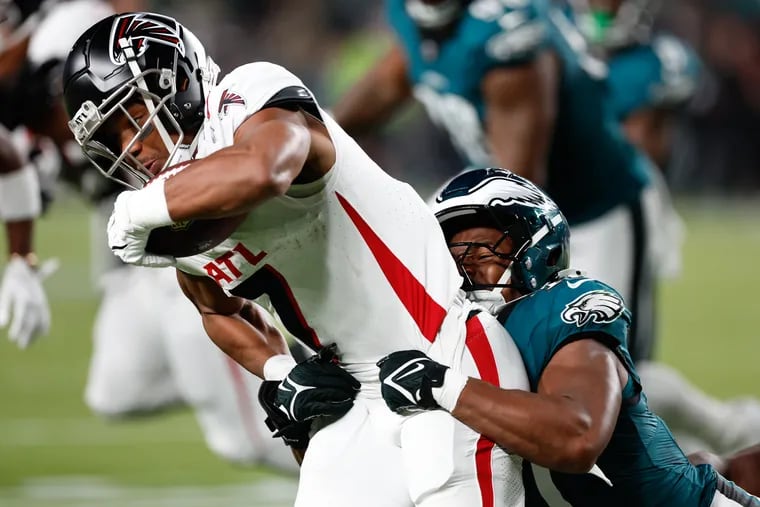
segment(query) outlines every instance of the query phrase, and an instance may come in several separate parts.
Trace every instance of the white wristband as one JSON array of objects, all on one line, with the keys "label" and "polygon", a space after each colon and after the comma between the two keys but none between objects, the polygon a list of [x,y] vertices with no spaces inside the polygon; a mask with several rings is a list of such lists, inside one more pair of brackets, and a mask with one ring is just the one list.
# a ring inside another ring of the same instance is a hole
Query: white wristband
[{"label": "white wristband", "polygon": [[164,191],[164,186],[165,180],[158,179],[153,181],[142,189],[134,192],[130,194],[128,206],[130,221],[138,225],[148,228],[154,228],[172,224],[173,222],[169,214],[168,207]]},{"label": "white wristband", "polygon": [[462,392],[469,378],[466,376],[449,368],[445,373],[443,384],[440,388],[435,387],[431,390],[434,398],[442,408],[450,412],[453,411]]},{"label": "white wristband", "polygon": [[15,221],[36,218],[41,212],[41,195],[38,175],[35,167],[30,163],[18,170],[7,174],[0,175],[0,218],[5,221]]},{"label": "white wristband", "polygon": [[283,380],[297,363],[291,355],[285,354],[281,354],[270,357],[264,364],[263,369],[264,379],[267,380],[279,381]]}]

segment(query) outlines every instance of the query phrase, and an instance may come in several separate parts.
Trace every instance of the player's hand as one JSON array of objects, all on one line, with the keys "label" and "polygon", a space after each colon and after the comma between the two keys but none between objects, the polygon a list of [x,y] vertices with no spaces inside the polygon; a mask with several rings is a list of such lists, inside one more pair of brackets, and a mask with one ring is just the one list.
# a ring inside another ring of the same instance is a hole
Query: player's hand
[{"label": "player's hand", "polygon": [[171,223],[166,208],[166,202],[163,193],[163,181],[159,184],[151,184],[140,190],[132,191],[125,191],[119,194],[115,202],[113,211],[109,219],[107,229],[108,243],[113,253],[125,263],[150,267],[160,267],[173,266],[176,262],[175,257],[151,254],[145,251],[149,235],[152,229]]},{"label": "player's hand", "polygon": [[381,394],[388,407],[395,412],[402,413],[441,408],[433,394],[433,387],[442,387],[447,367],[434,361],[418,350],[397,351],[381,359],[376,365],[380,368]]},{"label": "player's hand", "polygon": [[280,381],[266,381],[265,379],[259,389],[258,398],[267,415],[265,422],[275,438],[282,438],[285,444],[296,449],[307,449],[309,440],[309,434],[311,427],[311,420],[300,422],[290,419],[287,414],[281,411],[276,402],[277,394]]},{"label": "player's hand", "polygon": [[29,346],[36,338],[49,332],[51,318],[48,302],[42,284],[42,280],[54,271],[58,261],[53,261],[53,265],[45,262],[39,271],[31,267],[24,258],[17,256],[12,256],[5,269],[0,287],[0,327],[4,327],[11,323],[8,332],[9,339],[23,349]]},{"label": "player's hand", "polygon": [[360,388],[360,383],[351,375],[338,365],[334,344],[323,349],[317,354],[294,367],[279,385],[276,400],[277,406],[289,419],[300,422],[323,416],[339,418],[349,411]]}]

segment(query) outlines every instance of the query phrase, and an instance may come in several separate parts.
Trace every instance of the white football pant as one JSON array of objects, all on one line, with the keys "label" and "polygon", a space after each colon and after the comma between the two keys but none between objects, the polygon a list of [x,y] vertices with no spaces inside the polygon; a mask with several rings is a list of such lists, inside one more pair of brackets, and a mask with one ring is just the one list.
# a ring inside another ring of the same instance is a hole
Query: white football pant
[{"label": "white football pant", "polygon": [[261,380],[238,365],[214,345],[203,329],[198,311],[184,295],[178,285],[174,269],[156,269],[119,265],[105,244],[103,231],[113,203],[104,202],[99,213],[93,213],[91,225],[92,273],[102,291],[102,300],[96,316],[93,333],[94,342],[85,394],[85,401],[93,412],[106,417],[120,417],[159,410],[177,404],[186,404],[193,409],[208,446],[214,453],[227,460],[242,464],[265,463],[290,471],[299,469],[290,451],[280,439],[274,439],[264,422],[265,415],[256,398]]},{"label": "white football pant", "polygon": [[[296,506],[365,507],[409,506],[438,507],[498,507],[524,505],[521,458],[510,456],[500,448],[442,410],[428,411],[405,417],[392,413],[381,398],[376,365],[368,364],[363,373],[354,374],[363,384],[353,408],[341,419],[320,429],[312,438],[302,466]],[[482,312],[466,322],[471,303],[458,301],[445,320],[436,340],[427,352],[433,359],[475,378],[481,378],[506,388],[528,390],[528,382],[519,352],[504,328],[489,314]],[[350,365],[355,372],[357,365]]]}]

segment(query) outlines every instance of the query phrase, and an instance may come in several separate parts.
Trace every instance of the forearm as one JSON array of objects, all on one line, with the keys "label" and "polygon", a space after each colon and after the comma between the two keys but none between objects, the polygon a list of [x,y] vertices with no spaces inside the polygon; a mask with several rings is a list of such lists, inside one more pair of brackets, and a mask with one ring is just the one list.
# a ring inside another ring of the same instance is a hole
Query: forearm
[{"label": "forearm", "polygon": [[504,390],[483,381],[470,378],[452,413],[457,419],[495,442],[510,452],[521,456],[532,462],[550,469],[570,473],[586,473],[593,465],[597,457],[593,448],[592,421],[588,413],[571,400],[556,396],[541,396],[528,392],[516,390]]},{"label": "forearm", "polygon": [[[218,152],[212,156],[200,160],[178,175],[167,180],[164,188],[170,217],[176,222],[192,219],[205,218],[216,218],[232,216],[249,211],[266,200],[285,193],[292,180],[288,178],[273,177],[264,160],[251,160],[250,155],[231,149]],[[277,163],[304,165],[302,160],[279,160]]]},{"label": "forearm", "polygon": [[8,255],[16,254],[26,256],[33,252],[32,240],[33,236],[33,229],[34,221],[30,219],[6,222],[5,224],[8,244]]},{"label": "forearm", "polygon": [[243,307],[239,313],[234,315],[222,315],[214,313],[202,312],[203,324],[208,335],[220,349],[246,369],[260,378],[264,378],[264,365],[268,359],[276,355],[289,354],[287,344],[279,332],[262,323],[260,317],[249,303]]},{"label": "forearm", "polygon": [[244,146],[232,146],[218,151],[207,157],[193,162],[187,168],[166,180],[164,191],[170,217],[174,222],[200,218],[215,218],[232,216],[249,211],[266,200],[285,193],[306,162],[309,152],[310,138],[308,128],[286,122],[269,122],[255,131],[256,138]]},{"label": "forearm", "polygon": [[377,65],[346,93],[333,108],[333,113],[337,122],[351,135],[361,135],[385,123],[411,96],[411,87],[406,74],[406,66],[405,59],[399,48],[393,48]]},{"label": "forearm", "polygon": [[485,123],[488,140],[495,163],[516,173],[543,187],[546,183],[548,161],[547,157],[555,125],[558,108],[557,104],[559,63],[552,52],[546,51],[527,65],[493,70],[485,78],[482,85],[487,107]]}]

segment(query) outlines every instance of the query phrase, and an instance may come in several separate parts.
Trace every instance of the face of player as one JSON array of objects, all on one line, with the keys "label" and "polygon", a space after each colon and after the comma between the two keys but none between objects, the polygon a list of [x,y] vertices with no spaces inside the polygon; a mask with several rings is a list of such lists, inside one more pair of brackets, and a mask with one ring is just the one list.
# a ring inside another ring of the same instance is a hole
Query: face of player
[{"label": "face of player", "polygon": [[[135,123],[140,127],[144,126],[149,116],[148,108],[143,103],[135,103],[127,107],[128,115],[121,114],[115,115],[102,127],[105,138],[109,140],[108,145],[119,150],[118,154],[128,149],[130,154],[134,157],[154,176],[160,172],[169,158],[170,152],[157,130],[151,124],[138,135],[139,130]],[[171,134],[172,141],[176,142],[180,136]],[[131,147],[128,145],[138,136]]]},{"label": "face of player", "polygon": [[[504,237],[503,232],[495,228],[487,227],[477,227],[463,230],[453,235],[450,241],[450,251],[459,268],[473,283],[486,285],[499,283],[501,277],[512,262],[496,254],[512,254],[513,242],[509,237]],[[506,287],[501,291],[506,303],[520,296],[519,292],[512,288]]]}]

